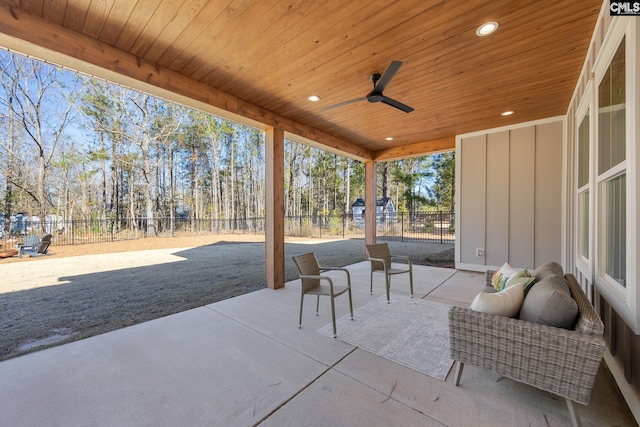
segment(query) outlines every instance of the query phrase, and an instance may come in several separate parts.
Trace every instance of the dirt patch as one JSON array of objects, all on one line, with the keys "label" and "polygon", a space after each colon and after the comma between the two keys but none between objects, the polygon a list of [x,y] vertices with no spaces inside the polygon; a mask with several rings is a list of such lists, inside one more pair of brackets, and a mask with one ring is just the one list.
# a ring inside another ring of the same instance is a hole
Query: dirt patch
[{"label": "dirt patch", "polygon": [[441,251],[433,253],[427,255],[422,258],[414,259],[413,262],[419,265],[432,266],[444,268],[455,268],[455,248],[448,248],[448,249]]}]

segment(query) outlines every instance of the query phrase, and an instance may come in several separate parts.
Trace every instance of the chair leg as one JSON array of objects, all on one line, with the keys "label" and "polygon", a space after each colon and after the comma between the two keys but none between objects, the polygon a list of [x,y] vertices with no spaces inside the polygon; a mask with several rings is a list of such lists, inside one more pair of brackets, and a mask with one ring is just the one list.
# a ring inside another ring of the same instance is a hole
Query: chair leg
[{"label": "chair leg", "polygon": [[386,290],[387,302],[389,305],[390,301],[390,276],[387,274],[385,274],[386,278]]},{"label": "chair leg", "polygon": [[348,291],[349,304],[350,310],[351,319],[353,322],[354,318],[353,314],[352,297],[351,289],[349,286]]},{"label": "chair leg", "polygon": [[301,294],[300,306],[299,321],[299,330],[302,326],[302,316],[303,306],[304,294]]},{"label": "chair leg", "polygon": [[320,295],[317,296],[316,312],[316,316],[320,315],[319,314],[319,307]]},{"label": "chair leg", "polygon": [[460,381],[461,375],[465,364],[459,361],[457,363],[454,379],[454,382],[455,386],[458,386]]},{"label": "chair leg", "polygon": [[582,427],[582,426],[578,410],[575,403],[569,399],[566,399],[566,401],[570,414],[572,422],[573,427]]},{"label": "chair leg", "polygon": [[334,297],[332,296],[330,297],[331,301],[331,311],[332,315],[333,331],[333,337],[336,338],[337,338],[336,320],[335,315],[335,308]]},{"label": "chair leg", "polygon": [[370,274],[370,295],[374,294],[372,293],[373,283],[373,269]]},{"label": "chair leg", "polygon": [[410,295],[412,299],[414,297],[413,282],[413,278],[412,269],[409,270],[410,286]]}]

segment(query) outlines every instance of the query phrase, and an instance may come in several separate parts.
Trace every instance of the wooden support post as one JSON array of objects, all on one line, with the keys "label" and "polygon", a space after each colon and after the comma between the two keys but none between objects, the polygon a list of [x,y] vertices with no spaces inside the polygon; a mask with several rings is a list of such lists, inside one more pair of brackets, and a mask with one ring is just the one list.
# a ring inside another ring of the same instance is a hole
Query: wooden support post
[{"label": "wooden support post", "polygon": [[265,131],[265,174],[266,184],[265,193],[266,197],[265,216],[265,273],[266,287],[273,289],[284,288],[284,217],[285,213],[284,204],[284,131],[280,129],[270,128]]},{"label": "wooden support post", "polygon": [[377,199],[376,161],[367,161],[365,164],[365,244],[376,244],[376,221]]}]

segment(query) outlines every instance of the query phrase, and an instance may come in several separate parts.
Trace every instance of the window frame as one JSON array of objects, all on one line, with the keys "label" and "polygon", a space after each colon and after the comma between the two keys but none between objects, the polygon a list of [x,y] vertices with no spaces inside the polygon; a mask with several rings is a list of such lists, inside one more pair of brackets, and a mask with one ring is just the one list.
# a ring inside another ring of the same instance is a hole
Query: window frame
[{"label": "window frame", "polygon": [[[594,157],[595,143],[594,132],[595,124],[593,102],[594,97],[593,94],[594,86],[590,80],[585,88],[584,96],[576,110],[575,119],[576,150],[575,153],[575,180],[576,184],[575,201],[575,248],[576,266],[586,277],[591,277],[592,265],[592,261],[594,258],[594,223],[594,192],[592,188],[595,164]],[[587,146],[588,156],[588,175],[586,184],[579,186],[580,166],[580,128],[585,118],[589,118],[588,133],[588,142]],[[587,238],[588,252],[588,257],[584,257],[581,253],[581,232],[580,205],[580,195],[586,192],[589,194],[589,201],[587,206],[588,222],[588,234]]]},{"label": "window frame", "polygon": [[[594,81],[592,107],[595,117],[592,137],[594,146],[591,154],[596,156],[592,158],[592,196],[594,205],[591,214],[595,217],[592,232],[595,239],[592,255],[594,281],[598,291],[637,333],[640,328],[640,313],[638,307],[638,270],[633,263],[639,252],[634,245],[637,230],[636,223],[636,205],[639,201],[633,190],[637,187],[636,170],[640,163],[636,157],[636,119],[638,112],[637,94],[640,80],[636,75],[638,68],[638,48],[640,41],[636,22],[626,17],[614,21],[603,42],[601,52],[594,65],[593,70]],[[623,39],[625,44],[625,160],[599,174],[599,152],[599,97],[598,90]],[[625,173],[626,186],[625,193],[625,219],[626,235],[632,237],[626,239],[625,252],[625,287],[606,274],[605,264],[606,260],[606,239],[604,239],[606,214],[606,182]]]}]

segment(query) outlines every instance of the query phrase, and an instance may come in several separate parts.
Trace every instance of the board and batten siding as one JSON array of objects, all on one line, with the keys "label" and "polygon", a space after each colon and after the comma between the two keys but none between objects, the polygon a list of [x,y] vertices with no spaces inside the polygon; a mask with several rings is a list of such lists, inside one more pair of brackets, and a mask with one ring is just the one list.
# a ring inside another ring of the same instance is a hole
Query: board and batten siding
[{"label": "board and batten siding", "polygon": [[[550,119],[456,137],[456,243],[456,268],[480,271],[497,268],[506,262],[518,268],[532,268],[549,261],[562,262],[562,193],[564,117]],[[477,249],[482,250],[483,256],[477,256]]]}]

